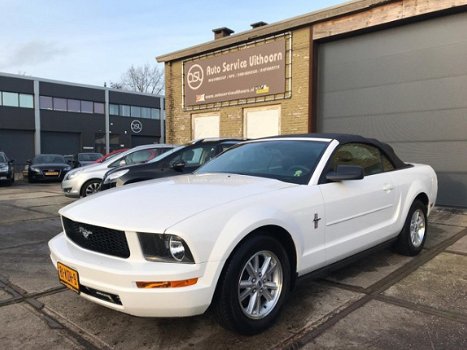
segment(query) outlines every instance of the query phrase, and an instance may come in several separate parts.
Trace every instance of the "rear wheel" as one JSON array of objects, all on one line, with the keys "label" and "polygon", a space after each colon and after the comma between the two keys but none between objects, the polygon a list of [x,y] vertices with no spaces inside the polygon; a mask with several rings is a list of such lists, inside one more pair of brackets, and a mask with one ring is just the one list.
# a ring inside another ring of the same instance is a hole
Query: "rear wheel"
[{"label": "rear wheel", "polygon": [[403,255],[414,256],[418,254],[422,249],[426,240],[427,232],[427,208],[421,201],[415,200],[410,209],[403,228],[396,242],[395,247],[396,251]]},{"label": "rear wheel", "polygon": [[278,316],[290,288],[290,263],[286,252],[282,245],[274,238],[261,234],[248,239],[239,246],[228,261],[219,282],[213,306],[215,314],[220,324],[224,327],[246,335],[256,334],[266,329],[272,325]]},{"label": "rear wheel", "polygon": [[101,180],[95,179],[93,179],[88,181],[82,186],[81,191],[81,196],[84,197],[91,195],[99,191],[101,183]]}]

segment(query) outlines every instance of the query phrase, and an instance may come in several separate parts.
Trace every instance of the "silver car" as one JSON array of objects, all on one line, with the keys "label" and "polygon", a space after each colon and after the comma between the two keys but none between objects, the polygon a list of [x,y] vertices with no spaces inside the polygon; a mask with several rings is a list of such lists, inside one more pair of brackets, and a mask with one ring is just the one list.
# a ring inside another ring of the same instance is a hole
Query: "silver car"
[{"label": "silver car", "polygon": [[173,148],[175,145],[159,144],[149,144],[135,147],[107,160],[102,163],[97,163],[78,168],[71,171],[66,175],[62,182],[62,189],[66,197],[75,197],[73,198],[85,197],[98,191],[102,180],[106,172],[110,169],[126,165],[144,163],[165,152]]}]

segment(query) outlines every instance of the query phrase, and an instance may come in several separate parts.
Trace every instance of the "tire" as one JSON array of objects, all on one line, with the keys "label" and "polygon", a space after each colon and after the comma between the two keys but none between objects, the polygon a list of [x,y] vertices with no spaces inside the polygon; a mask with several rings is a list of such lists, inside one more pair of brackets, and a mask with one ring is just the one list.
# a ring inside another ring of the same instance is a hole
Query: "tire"
[{"label": "tire", "polygon": [[399,235],[394,247],[397,252],[403,255],[412,256],[419,254],[423,247],[426,240],[428,228],[427,223],[427,208],[421,201],[415,200],[409,210],[403,229]]},{"label": "tire", "polygon": [[82,187],[80,193],[81,197],[86,197],[95,193],[98,192],[101,184],[101,180],[95,179],[94,179],[87,181]]},{"label": "tire", "polygon": [[[273,324],[279,315],[282,306],[288,295],[290,288],[291,275],[289,258],[283,246],[276,239],[261,233],[246,240],[238,246],[227,261],[217,287],[213,303],[213,313],[222,327],[232,330],[244,335],[251,335],[259,333],[268,328]],[[266,275],[259,273],[270,270]]]}]

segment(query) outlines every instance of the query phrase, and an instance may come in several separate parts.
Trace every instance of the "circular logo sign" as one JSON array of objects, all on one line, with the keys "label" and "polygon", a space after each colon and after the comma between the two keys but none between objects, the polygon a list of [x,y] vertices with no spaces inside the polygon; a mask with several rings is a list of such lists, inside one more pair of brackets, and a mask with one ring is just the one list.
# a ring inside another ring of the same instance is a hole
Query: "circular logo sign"
[{"label": "circular logo sign", "polygon": [[203,84],[204,74],[203,69],[200,65],[196,64],[192,66],[191,66],[187,73],[187,81],[188,85],[192,90],[196,90]]},{"label": "circular logo sign", "polygon": [[142,131],[143,127],[142,122],[138,120],[133,120],[131,123],[131,130],[135,133],[140,133]]}]

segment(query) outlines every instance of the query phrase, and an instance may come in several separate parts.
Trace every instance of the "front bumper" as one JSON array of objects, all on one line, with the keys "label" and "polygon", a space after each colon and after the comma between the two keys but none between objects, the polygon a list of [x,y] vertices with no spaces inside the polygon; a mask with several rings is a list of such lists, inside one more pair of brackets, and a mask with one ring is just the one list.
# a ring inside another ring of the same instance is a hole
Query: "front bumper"
[{"label": "front bumper", "polygon": [[80,198],[80,191],[81,187],[79,182],[74,179],[70,180],[63,180],[61,184],[61,187],[65,196],[67,197],[76,198]]},{"label": "front bumper", "polygon": [[[50,255],[53,264],[57,269],[57,261],[76,270],[79,276],[81,296],[94,302],[112,309],[136,316],[153,317],[178,317],[198,315],[204,313],[211,302],[215,287],[213,273],[208,272],[217,270],[206,263],[198,264],[186,264],[151,262],[145,260],[142,253],[132,251],[132,255],[127,259],[118,258],[90,251],[77,246],[66,238],[65,234],[61,233],[49,241]],[[136,287],[136,281],[176,281],[198,277],[198,282],[194,285],[188,287],[143,289]],[[111,295],[122,304],[103,300],[95,296],[95,290],[105,294]]]}]

